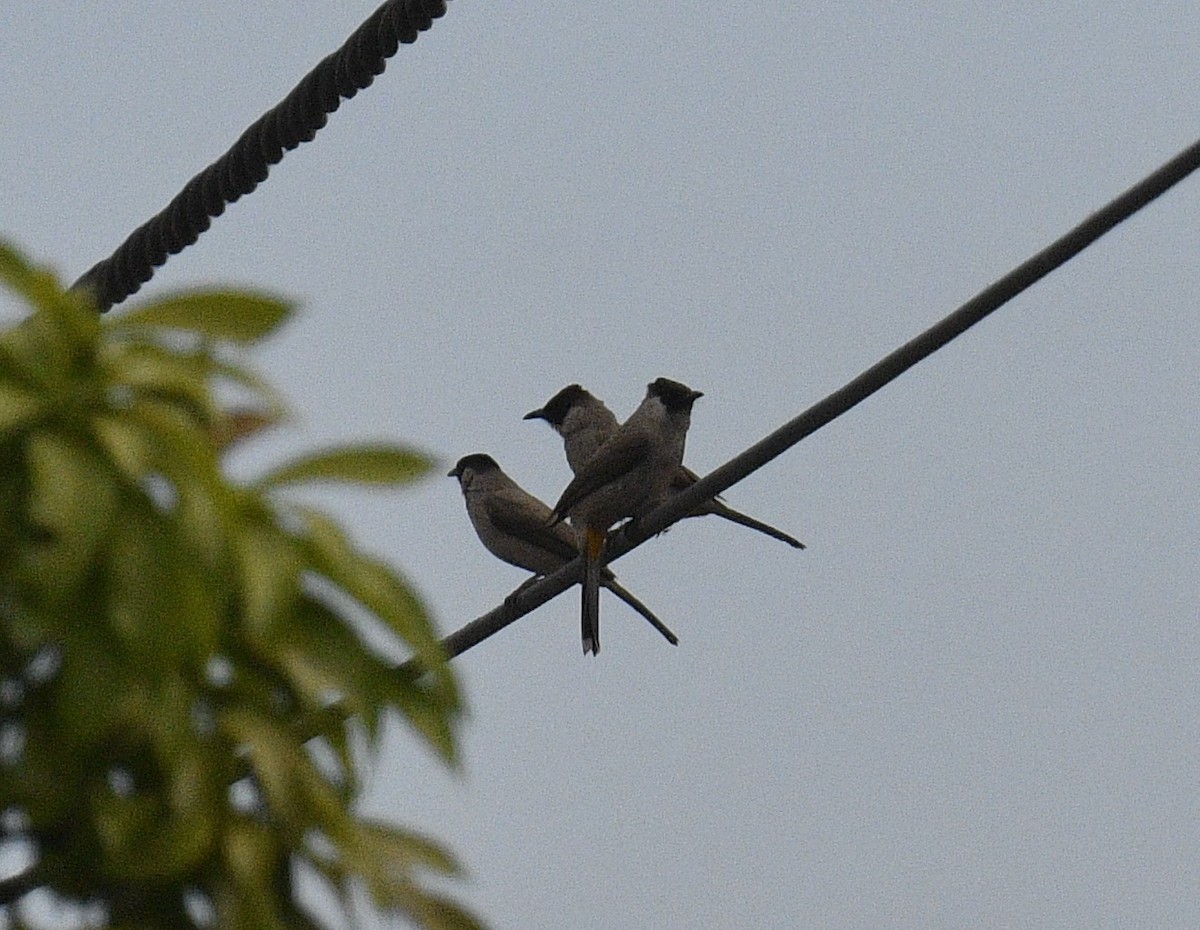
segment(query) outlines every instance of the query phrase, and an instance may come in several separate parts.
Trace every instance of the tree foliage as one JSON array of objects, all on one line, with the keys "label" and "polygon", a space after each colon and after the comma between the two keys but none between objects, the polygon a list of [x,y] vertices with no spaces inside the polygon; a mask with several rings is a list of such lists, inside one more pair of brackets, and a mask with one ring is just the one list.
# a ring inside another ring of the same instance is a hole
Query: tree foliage
[{"label": "tree foliage", "polygon": [[[321,925],[298,904],[294,882],[303,866],[325,877],[347,910],[362,893],[430,929],[476,926],[460,908],[427,889],[424,873],[455,873],[452,858],[428,839],[355,813],[365,747],[376,746],[387,711],[396,712],[450,765],[460,698],[427,613],[413,589],[389,566],[357,550],[333,520],[281,498],[280,489],[300,481],[337,480],[392,485],[410,483],[432,464],[411,449],[379,445],[331,450],[279,466],[253,485],[233,484],[221,471],[222,446],[279,418],[280,404],[265,384],[229,358],[228,344],[252,345],[275,330],[290,314],[287,304],[261,295],[226,292],[186,293],[103,318],[80,297],[0,243],[0,280],[31,312],[0,332],[0,826],[8,850],[23,850],[28,868],[0,884],[0,904],[16,904],[35,887],[82,906],[97,922],[124,927],[314,928]],[[372,626],[408,647],[423,673],[404,675],[368,644]],[[255,401],[250,409],[226,409],[231,384]]]}]

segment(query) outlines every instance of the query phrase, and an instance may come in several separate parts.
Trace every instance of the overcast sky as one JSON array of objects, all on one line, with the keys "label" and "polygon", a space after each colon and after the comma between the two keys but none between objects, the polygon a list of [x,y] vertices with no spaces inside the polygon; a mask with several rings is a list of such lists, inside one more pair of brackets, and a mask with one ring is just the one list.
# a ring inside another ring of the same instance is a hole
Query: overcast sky
[{"label": "overcast sky", "polygon": [[[454,891],[498,928],[717,930],[732,928],[1194,927],[1200,924],[1200,491],[1200,260],[1200,181],[1193,178],[916,370],[727,493],[729,502],[806,540],[804,553],[711,517],[682,524],[616,565],[619,577],[681,635],[674,649],[619,602],[604,598],[602,655],[582,656],[575,590],[457,660],[470,705],[461,778],[447,774],[399,730],[376,765],[366,806],[439,836],[471,873]],[[484,3],[454,0],[447,15],[209,231],[159,271],[143,294],[216,283],[263,286],[301,302],[299,317],[251,360],[293,400],[295,424],[242,450],[233,467],[247,476],[305,447],[366,437],[404,439],[452,464],[463,453],[487,451],[532,492],[552,501],[569,476],[556,436],[521,415],[578,380],[625,416],[660,374],[699,388],[686,460],[703,474],[801,411],[987,285],[1200,136],[1200,20],[1194,3],[938,4]],[[0,233],[73,280],[160,208],[372,12],[372,5],[308,0],[79,3],[43,0],[0,13]],[[489,557],[472,535],[455,482],[439,476],[403,493],[314,493],[372,550],[405,569],[447,632],[496,605],[524,576]]]}]

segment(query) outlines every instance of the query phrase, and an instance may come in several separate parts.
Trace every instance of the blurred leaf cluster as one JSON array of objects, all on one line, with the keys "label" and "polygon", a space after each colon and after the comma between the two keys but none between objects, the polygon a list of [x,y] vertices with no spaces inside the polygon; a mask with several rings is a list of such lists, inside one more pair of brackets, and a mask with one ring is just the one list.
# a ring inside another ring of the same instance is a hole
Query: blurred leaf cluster
[{"label": "blurred leaf cluster", "polygon": [[[231,359],[230,344],[251,345],[277,328],[290,313],[285,303],[250,293],[208,292],[180,295],[103,318],[55,279],[0,243],[0,282],[31,310],[0,332],[0,842],[24,856],[26,869],[0,883],[0,904],[18,904],[32,888],[84,910],[92,923],[126,927],[316,928],[323,925],[296,900],[297,874],[321,875],[351,918],[362,897],[428,928],[474,927],[471,917],[426,886],[427,873],[455,873],[450,856],[425,838],[356,814],[363,765],[389,710],[397,713],[449,764],[454,764],[459,695],[427,614],[411,587],[390,567],[356,550],[332,519],[281,499],[278,488],[300,481],[336,480],[395,485],[412,481],[432,465],[410,449],[378,445],[328,451],[282,466],[248,486],[231,483],[221,471],[222,449],[280,418],[281,406],[266,385]],[[405,647],[421,674],[399,670],[371,645],[380,634]],[[221,399],[232,387],[255,401],[248,407],[231,407]]]}]

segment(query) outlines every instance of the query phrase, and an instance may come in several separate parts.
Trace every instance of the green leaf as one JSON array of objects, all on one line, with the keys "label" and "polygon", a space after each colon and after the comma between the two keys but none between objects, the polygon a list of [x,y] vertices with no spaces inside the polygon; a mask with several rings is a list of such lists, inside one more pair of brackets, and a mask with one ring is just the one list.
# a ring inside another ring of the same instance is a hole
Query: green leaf
[{"label": "green leaf", "polygon": [[262,378],[242,366],[210,357],[213,376],[225,379],[250,391],[263,401],[268,413],[281,421],[287,416],[287,408],[283,396]]},{"label": "green leaf", "polygon": [[138,485],[151,469],[155,456],[153,443],[142,430],[121,415],[101,415],[94,420],[92,426],[97,442],[108,457],[132,485]]},{"label": "green leaf", "polygon": [[228,548],[228,519],[234,511],[234,496],[226,486],[213,481],[195,480],[184,476],[177,479],[178,503],[177,512],[180,526],[190,546],[204,559],[206,568],[210,571],[210,584],[215,588],[225,589],[231,582],[225,567],[231,563]]},{"label": "green leaf", "polygon": [[135,391],[179,401],[207,419],[213,417],[216,408],[209,385],[212,368],[210,360],[200,353],[181,353],[146,341],[121,344],[110,344],[103,354],[103,366],[112,382],[131,388]]},{"label": "green leaf", "polygon": [[299,576],[303,566],[299,554],[291,543],[272,527],[251,524],[242,528],[237,543],[237,553],[241,570],[240,574],[246,629],[256,638],[268,638],[273,634],[280,619],[295,607],[299,590]]},{"label": "green leaf", "polygon": [[422,907],[419,912],[419,918],[425,930],[484,930],[484,925],[458,904],[440,895],[425,895]]},{"label": "green leaf", "polygon": [[0,239],[0,279],[13,290],[27,297],[26,282],[32,271],[31,267],[25,257],[4,241]]},{"label": "green leaf", "polygon": [[231,886],[219,887],[215,902],[218,915],[217,926],[238,930],[283,927],[277,916],[278,900],[275,890],[275,876],[287,854],[279,834],[268,826],[243,820],[235,820],[225,829],[223,857],[227,869],[222,871],[232,880]]},{"label": "green leaf", "polygon": [[358,821],[359,838],[380,857],[406,869],[425,868],[444,875],[460,875],[461,868],[453,856],[433,840],[416,833],[398,828],[393,825],[376,820],[363,818]]},{"label": "green leaf", "polygon": [[[149,457],[145,463],[154,471],[160,472],[174,482],[194,481],[214,496],[227,486],[221,479],[216,451],[209,438],[207,425],[198,420],[193,412],[178,404],[166,400],[143,398],[121,413],[121,419],[134,427],[140,434],[144,450]],[[135,456],[119,460],[121,468],[134,464]],[[131,452],[136,446],[136,440],[130,444],[128,435],[123,438]],[[120,453],[109,447],[114,457]]]},{"label": "green leaf", "polygon": [[193,538],[210,551],[218,547],[222,514],[233,505],[234,491],[222,478],[217,463],[216,453],[202,424],[176,405],[162,400],[142,400],[126,410],[93,418],[92,429],[97,443],[107,457],[131,485],[143,492],[146,476],[159,474],[169,479],[179,493],[179,508],[188,529],[197,532]]},{"label": "green leaf", "polygon": [[355,550],[337,523],[311,508],[298,507],[294,509],[305,519],[304,550],[313,569],[327,578],[374,613],[398,636],[428,659],[436,659],[438,639],[427,610],[413,589],[403,581],[394,569]]},{"label": "green leaf", "polygon": [[81,320],[75,321],[89,328],[98,326],[97,314],[84,295],[65,291],[54,272],[37,267],[15,249],[0,240],[0,282],[18,294],[37,311],[83,311],[91,317],[90,321]]},{"label": "green leaf", "polygon": [[427,930],[482,930],[475,918],[457,905],[436,894],[429,893],[416,884],[417,872],[422,869],[431,870],[444,875],[458,875],[460,870],[453,858],[437,844],[422,836],[371,820],[359,820],[356,824],[355,842],[347,845],[346,854],[363,879],[376,905],[383,908],[402,910],[412,917],[415,923]]},{"label": "green leaf", "polygon": [[150,511],[149,503],[126,508],[116,529],[109,554],[107,582],[109,592],[107,617],[111,629],[144,668],[160,668],[167,671],[182,666],[199,667],[216,648],[223,617],[221,586],[212,584],[196,559],[180,543],[175,522]]},{"label": "green leaf", "polygon": [[447,693],[453,686],[453,680],[447,667],[429,675],[417,678],[398,670],[394,672],[397,687],[394,699],[400,711],[411,726],[440,756],[450,766],[457,767],[459,763],[458,751],[453,724],[459,708],[458,703],[453,703]]},{"label": "green leaf", "polygon": [[387,698],[386,690],[372,686],[372,672],[379,661],[364,645],[347,623],[324,605],[306,597],[271,639],[270,647],[277,663],[296,690],[316,709],[335,701],[362,718],[371,734],[377,733],[379,717]]},{"label": "green leaf", "polygon": [[128,798],[101,791],[94,798],[92,816],[96,819],[97,833],[103,847],[103,857],[97,864],[110,876],[127,881],[179,881],[186,877],[209,852],[217,831],[215,811],[197,809],[182,811],[166,809],[162,798],[154,795],[136,795]]},{"label": "green leaf", "polygon": [[284,827],[295,842],[302,838],[311,821],[305,814],[305,802],[295,776],[296,769],[307,762],[306,754],[300,742],[280,728],[276,721],[264,715],[239,708],[226,711],[220,718],[221,725],[240,750],[245,750],[277,827]]},{"label": "green leaf", "polygon": [[[225,649],[221,657],[230,663],[231,678],[220,694],[222,706],[239,708],[246,711],[253,711],[261,717],[286,719],[290,723],[300,723],[298,714],[304,710],[300,699],[282,673],[275,668],[270,654],[265,654],[262,648],[255,649],[248,643],[238,643]],[[314,715],[310,708],[306,718]]]},{"label": "green leaf", "polygon": [[389,566],[356,552],[334,522],[310,509],[296,508],[306,519],[305,555],[312,569],[364,606],[413,649],[415,658],[427,672],[418,679],[389,668],[378,685],[387,689],[390,699],[419,734],[446,760],[453,763],[456,753],[452,724],[461,707],[455,679],[442,650],[429,614],[411,587]]},{"label": "green leaf", "polygon": [[312,561],[319,571],[328,574],[328,566],[333,565],[342,566],[343,573],[352,571],[356,553],[349,540],[337,522],[318,510],[298,504],[291,509],[304,520],[305,526],[304,538]]},{"label": "green leaf", "polygon": [[0,382],[0,436],[37,418],[45,408],[45,403],[38,395],[11,384]]},{"label": "green leaf", "polygon": [[364,647],[344,620],[326,607],[305,596],[288,618],[287,624],[276,632],[270,644],[272,655],[300,693],[306,696],[314,707],[321,707],[336,699],[357,711],[369,701],[370,697],[362,693],[358,681]]},{"label": "green leaf", "polygon": [[333,481],[379,485],[395,485],[408,483],[428,473],[434,464],[432,459],[414,450],[390,444],[363,444],[335,448],[300,458],[270,472],[253,484],[261,490],[288,484],[312,481]]},{"label": "green leaf", "polygon": [[0,362],[30,386],[36,386],[50,393],[61,402],[89,382],[95,383],[94,355],[99,327],[95,312],[76,305],[57,289],[57,284],[50,280],[45,285],[46,294],[43,308],[0,333]]},{"label": "green leaf", "polygon": [[61,657],[60,682],[53,692],[55,700],[54,706],[33,706],[23,715],[22,724],[26,731],[25,742],[18,765],[9,772],[20,782],[15,787],[18,793],[4,803],[24,810],[34,830],[42,830],[60,822],[81,804],[83,787],[89,775],[89,761],[95,756],[89,751],[98,734],[109,733],[115,708],[121,699],[121,670],[106,651],[104,642],[95,643],[99,648],[86,655],[81,655],[78,645],[88,638],[97,641],[102,638],[81,636],[58,653]]},{"label": "green leaf", "polygon": [[28,543],[26,564],[37,587],[54,598],[68,593],[93,567],[97,550],[109,531],[117,511],[118,495],[113,472],[88,448],[76,441],[54,433],[42,432],[31,437],[27,445],[27,458],[31,481],[26,518],[45,538]]},{"label": "green leaf", "polygon": [[227,518],[233,516],[235,493],[221,476],[207,427],[190,412],[187,404],[181,406],[168,400],[143,398],[130,407],[94,417],[91,426],[97,443],[115,467],[140,494],[145,494],[145,480],[153,475],[169,480],[176,494],[171,510],[177,515],[188,542],[212,569],[221,564],[225,556]]},{"label": "green leaf", "polygon": [[239,745],[247,750],[250,763],[260,785],[273,821],[284,830],[291,843],[300,845],[312,829],[320,830],[337,846],[353,834],[353,816],[336,789],[317,769],[300,739],[282,727],[273,719],[241,710],[230,710],[221,716],[221,725]]},{"label": "green leaf", "polygon": [[293,308],[289,303],[263,294],[255,294],[243,291],[207,291],[182,293],[147,304],[125,313],[108,317],[107,321],[112,331],[121,332],[144,327],[159,327],[192,331],[216,340],[224,340],[242,344],[250,344],[268,335],[286,320]]}]

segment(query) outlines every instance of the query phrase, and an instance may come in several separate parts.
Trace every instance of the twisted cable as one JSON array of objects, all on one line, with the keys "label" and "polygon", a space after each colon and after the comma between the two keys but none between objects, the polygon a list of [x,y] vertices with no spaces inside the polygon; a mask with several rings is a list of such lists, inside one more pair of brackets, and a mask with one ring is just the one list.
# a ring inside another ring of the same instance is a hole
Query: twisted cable
[{"label": "twisted cable", "polygon": [[194,177],[164,209],[133,232],[110,257],[94,265],[72,285],[72,290],[89,290],[102,313],[136,292],[168,258],[192,244],[228,206],[252,191],[268,176],[270,166],[282,160],[284,153],[313,138],[340,104],[371,84],[401,44],[410,44],[446,12],[446,0],[387,0],[335,51],[320,62],[282,101],[251,125],[226,153]]}]

